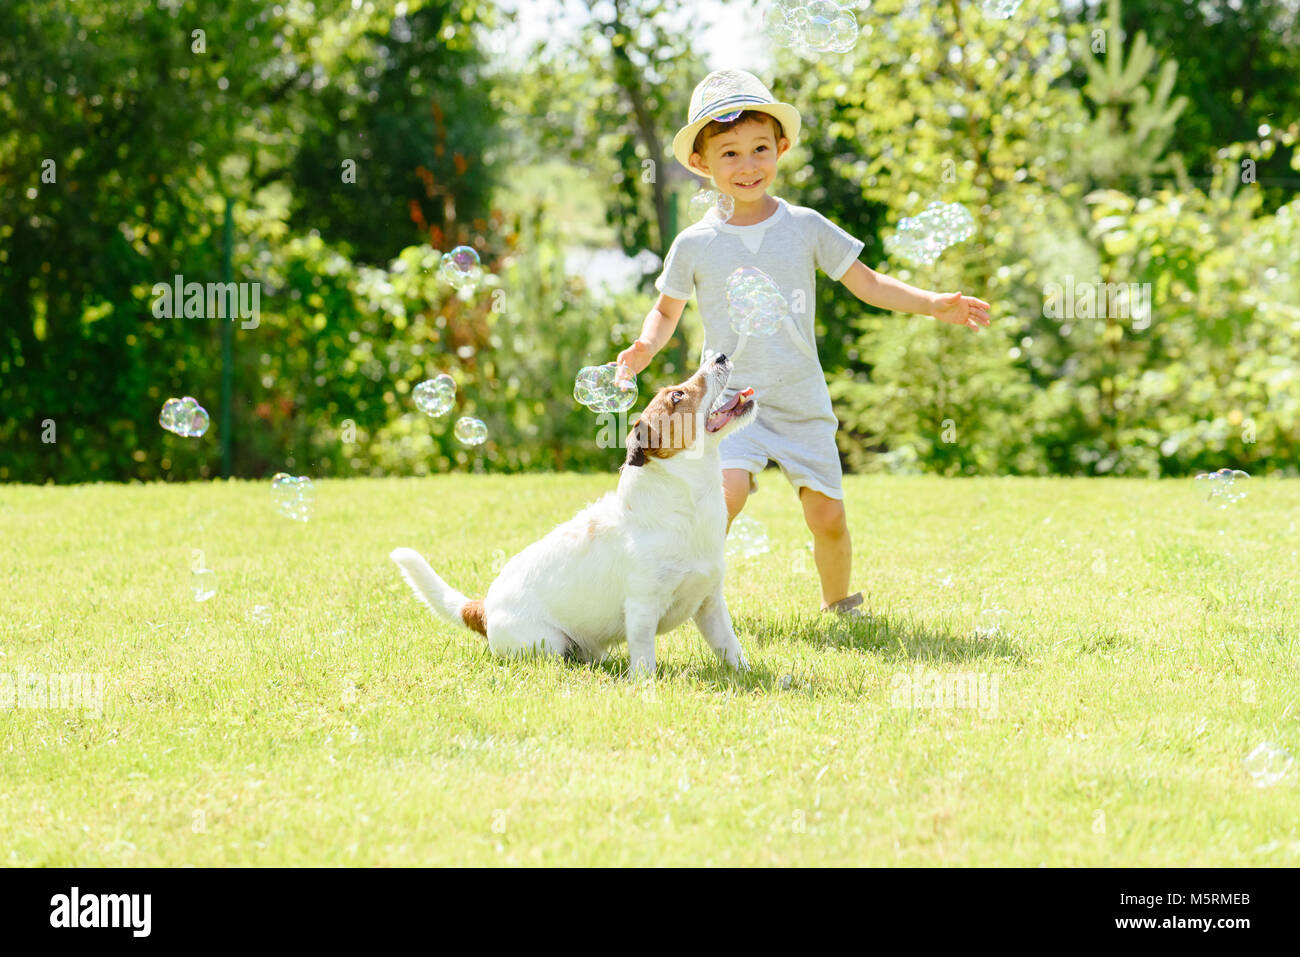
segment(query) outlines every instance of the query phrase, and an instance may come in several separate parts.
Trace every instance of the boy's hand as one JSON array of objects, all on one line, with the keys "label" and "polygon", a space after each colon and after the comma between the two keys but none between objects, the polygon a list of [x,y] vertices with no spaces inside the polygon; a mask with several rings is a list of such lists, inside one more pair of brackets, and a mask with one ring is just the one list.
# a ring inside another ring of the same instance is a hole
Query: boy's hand
[{"label": "boy's hand", "polygon": [[967,326],[974,329],[990,326],[989,304],[977,298],[964,296],[960,292],[951,294],[939,294],[934,303],[932,314],[936,320],[951,324]]},{"label": "boy's hand", "polygon": [[638,338],[632,345],[618,354],[617,360],[618,364],[628,366],[636,374],[642,372],[648,365],[653,355],[647,343]]}]

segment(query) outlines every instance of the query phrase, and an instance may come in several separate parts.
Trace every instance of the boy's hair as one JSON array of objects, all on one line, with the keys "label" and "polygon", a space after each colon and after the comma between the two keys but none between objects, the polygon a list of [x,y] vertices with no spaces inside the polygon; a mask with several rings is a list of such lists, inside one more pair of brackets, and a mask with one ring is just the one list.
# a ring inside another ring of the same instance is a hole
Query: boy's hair
[{"label": "boy's hair", "polygon": [[767,112],[752,110],[744,110],[736,119],[729,122],[712,121],[702,127],[696,137],[691,152],[703,154],[703,149],[709,139],[749,122],[767,120],[772,124],[776,143],[785,135],[781,124],[776,118]]}]

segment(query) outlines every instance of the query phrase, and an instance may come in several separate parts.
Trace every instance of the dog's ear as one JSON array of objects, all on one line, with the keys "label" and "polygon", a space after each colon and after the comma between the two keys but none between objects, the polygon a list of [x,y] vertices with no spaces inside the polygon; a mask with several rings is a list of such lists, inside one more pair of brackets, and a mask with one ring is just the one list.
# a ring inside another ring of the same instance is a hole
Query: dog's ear
[{"label": "dog's ear", "polygon": [[647,459],[647,450],[655,447],[657,443],[657,433],[648,422],[643,422],[643,418],[639,417],[633,424],[626,443],[628,452],[625,464],[631,466],[645,466]]}]

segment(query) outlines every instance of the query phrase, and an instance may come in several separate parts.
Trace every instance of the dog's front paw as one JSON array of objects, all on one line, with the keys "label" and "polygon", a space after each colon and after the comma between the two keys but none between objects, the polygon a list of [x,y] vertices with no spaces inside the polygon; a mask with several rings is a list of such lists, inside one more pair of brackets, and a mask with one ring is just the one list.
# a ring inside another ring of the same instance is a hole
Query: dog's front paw
[{"label": "dog's front paw", "polygon": [[750,665],[743,652],[738,652],[734,655],[728,655],[725,660],[737,673],[744,673],[750,671]]},{"label": "dog's front paw", "polygon": [[654,659],[639,658],[630,663],[628,674],[629,678],[633,680],[646,680],[653,681],[656,674],[656,667]]}]

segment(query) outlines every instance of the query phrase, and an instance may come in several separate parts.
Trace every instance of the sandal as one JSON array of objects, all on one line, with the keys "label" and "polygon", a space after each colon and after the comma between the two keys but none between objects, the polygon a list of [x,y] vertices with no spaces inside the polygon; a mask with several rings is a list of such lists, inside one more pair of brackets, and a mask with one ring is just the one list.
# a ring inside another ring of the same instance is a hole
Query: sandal
[{"label": "sandal", "polygon": [[847,617],[866,617],[858,607],[863,603],[863,596],[861,592],[857,592],[825,607],[823,611]]}]

